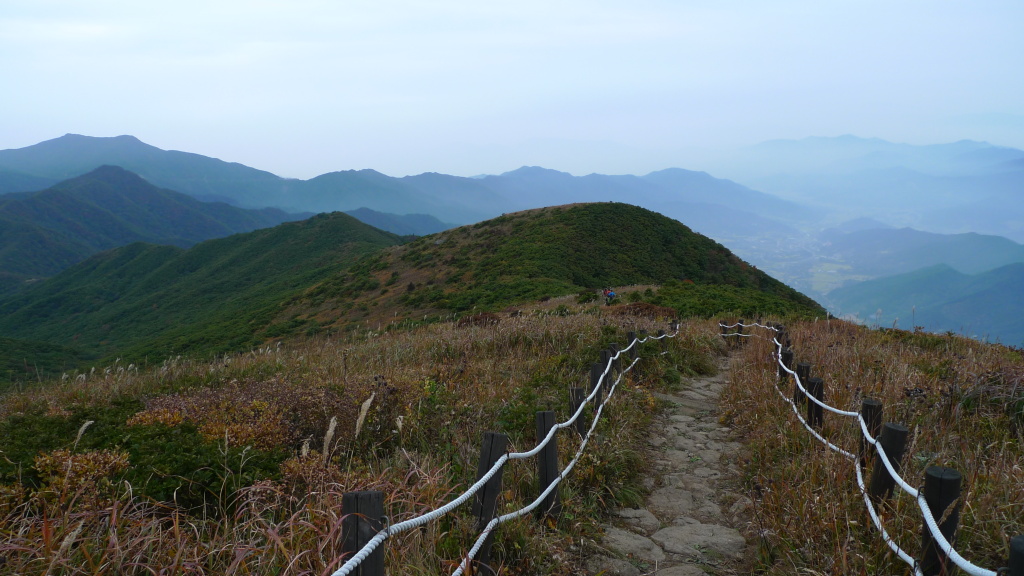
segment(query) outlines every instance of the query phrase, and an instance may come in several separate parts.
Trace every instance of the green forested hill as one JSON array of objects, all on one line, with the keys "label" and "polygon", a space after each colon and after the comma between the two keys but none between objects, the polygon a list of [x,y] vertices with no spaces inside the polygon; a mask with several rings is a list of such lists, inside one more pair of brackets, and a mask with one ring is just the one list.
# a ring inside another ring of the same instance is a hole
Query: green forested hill
[{"label": "green forested hill", "polygon": [[[319,321],[343,321],[352,314],[371,320],[382,316],[419,315],[425,310],[469,311],[494,309],[520,302],[612,286],[673,283],[694,287],[694,297],[701,286],[725,285],[735,289],[724,307],[701,309],[701,313],[751,310],[755,312],[825,312],[812,300],[743,262],[721,245],[674,220],[642,208],[620,203],[571,205],[520,212],[436,234],[361,260],[346,272],[323,282],[305,298],[301,313]],[[664,304],[682,307],[685,289]]]},{"label": "green forested hill", "polygon": [[138,243],[105,252],[0,302],[0,334],[8,337],[35,340],[77,348],[92,356],[118,355],[135,359],[149,355],[158,361],[171,354],[183,352],[205,353],[244,348],[262,340],[264,329],[280,304],[364,254],[399,242],[398,236],[372,228],[347,215],[336,213],[206,242],[187,249]]},{"label": "green forested hill", "polygon": [[204,203],[183,194],[158,188],[132,173],[117,167],[103,166],[87,174],[60,183],[43,191],[0,196],[0,272],[6,279],[0,283],[0,295],[16,290],[25,282],[51,276],[95,253],[138,241],[186,247],[205,240],[277,225],[295,217],[275,209],[247,210],[221,203]]},{"label": "green forested hill", "polygon": [[824,314],[816,303],[740,260],[721,245],[660,214],[621,203],[571,205],[522,212],[424,237],[400,246],[400,238],[338,213],[198,244],[190,249],[137,243],[100,254],[0,302],[0,336],[37,341],[76,349],[87,358],[118,356],[135,362],[146,357],[153,361],[184,352],[200,355],[244,349],[274,337],[315,333],[326,328],[346,328],[362,323],[382,326],[400,319],[498,309],[539,299],[615,286],[643,284],[667,285],[647,299],[690,316],[719,313]]}]

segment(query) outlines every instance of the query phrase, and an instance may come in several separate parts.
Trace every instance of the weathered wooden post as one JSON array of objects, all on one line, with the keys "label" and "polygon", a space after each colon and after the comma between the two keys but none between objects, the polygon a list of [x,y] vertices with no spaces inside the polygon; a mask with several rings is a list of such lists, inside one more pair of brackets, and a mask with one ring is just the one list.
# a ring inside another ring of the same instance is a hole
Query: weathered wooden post
[{"label": "weathered wooden post", "polygon": [[[896,423],[885,423],[878,439],[895,472],[899,473],[906,445],[909,430],[906,426]],[[895,486],[895,480],[889,473],[881,459],[881,453],[876,452],[869,489],[869,494],[876,504],[882,499],[890,497]]]},{"label": "weathered wooden post", "polygon": [[727,334],[728,328],[724,325],[720,323],[719,325],[720,329],[720,334],[723,339],[726,343],[728,343],[728,339]]},{"label": "weathered wooden post", "polygon": [[[384,515],[383,504],[383,493],[379,491],[344,492],[342,500],[342,511],[344,515],[342,522],[342,554],[350,556],[362,549],[381,530]],[[384,576],[384,546],[379,546],[356,567],[352,574],[356,576]]]},{"label": "weathered wooden post", "polygon": [[1024,576],[1024,535],[1018,535],[1010,539],[1010,547],[1008,563],[1008,570],[1007,574],[1010,576]]},{"label": "weathered wooden post", "polygon": [[778,331],[775,338],[783,348],[791,348],[792,344],[790,339],[788,335],[786,327],[783,325],[779,324],[777,328]]},{"label": "weathered wooden post", "polygon": [[[862,400],[861,418],[862,417],[872,438],[878,438],[881,430],[882,422],[882,404],[878,399],[866,398]],[[870,444],[864,436],[862,431],[860,438],[860,465],[862,471],[866,471],[868,459],[874,452],[874,446]]]},{"label": "weathered wooden post", "polygon": [[[477,531],[482,531],[494,516],[497,503],[497,498],[501,491],[503,471],[503,466],[492,476],[476,494],[472,506],[472,513],[477,519]],[[501,456],[506,453],[508,444],[508,435],[491,432],[484,432],[483,437],[477,475],[477,482],[490,470]],[[493,540],[493,532],[490,533],[483,543],[475,558],[475,573],[491,575],[495,571],[489,566],[490,560],[489,556]]]},{"label": "weathered wooden post", "polygon": [[[955,535],[959,519],[961,505],[957,504],[951,511],[947,512],[947,508],[959,499],[961,493],[962,479],[960,472],[950,468],[935,466],[929,466],[925,472],[925,483],[923,491],[926,504],[937,522],[940,532],[950,544],[954,543]],[[952,574],[956,566],[951,563],[945,553],[938,549],[930,529],[925,524],[922,535],[922,552],[921,568],[924,576],[932,576]]]},{"label": "weathered wooden post", "polygon": [[[570,391],[572,414],[575,414],[583,404],[586,398],[586,393],[584,389],[579,387],[571,387]],[[588,427],[587,424],[586,411],[583,411],[574,423],[574,428],[581,436],[585,435]]]},{"label": "weathered wooden post", "polygon": [[745,320],[741,318],[737,321],[736,330],[736,336],[734,336],[737,345],[743,344],[744,338],[744,326]]},{"label": "weathered wooden post", "polygon": [[789,349],[783,349],[781,353],[781,364],[778,371],[780,382],[785,382],[789,375],[789,371],[786,369],[792,370],[794,355],[793,351]]},{"label": "weathered wooden post", "polygon": [[802,385],[806,389],[810,376],[811,364],[807,363],[797,363],[795,371],[797,376],[794,380],[794,392],[793,399],[796,404],[804,405],[807,401],[805,393],[801,388]]},{"label": "weathered wooden post", "polygon": [[639,343],[635,343],[637,339],[635,332],[631,331],[627,333],[627,347],[632,346],[629,350],[629,357],[631,362],[636,360],[639,355]]},{"label": "weathered wooden post", "polygon": [[[541,492],[545,490],[558,479],[559,475],[557,452],[557,435],[556,433],[538,455],[538,485]],[[538,511],[538,517],[548,516],[557,517],[560,513],[561,508],[558,488],[557,487],[542,501]],[[543,440],[556,423],[554,411],[538,411],[536,415],[536,426],[538,443]]]},{"label": "weathered wooden post", "polygon": [[[590,391],[592,394],[594,390],[599,388],[602,384],[601,376],[604,372],[604,367],[600,362],[596,362],[591,365],[590,380]],[[599,391],[595,397],[595,407],[602,405],[602,393]]]},{"label": "weathered wooden post", "polygon": [[[808,400],[807,405],[807,418],[808,422],[812,427],[821,428],[823,424],[823,407],[815,402]],[[810,396],[820,401],[824,402],[824,383],[822,378],[815,377],[807,379],[807,389]]]}]

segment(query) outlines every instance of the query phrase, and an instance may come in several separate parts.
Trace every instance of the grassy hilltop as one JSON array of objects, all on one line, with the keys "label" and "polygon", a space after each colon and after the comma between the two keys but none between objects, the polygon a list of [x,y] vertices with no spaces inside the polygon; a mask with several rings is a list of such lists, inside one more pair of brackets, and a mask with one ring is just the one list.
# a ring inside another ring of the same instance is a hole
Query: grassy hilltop
[{"label": "grassy hilltop", "polygon": [[[623,203],[568,205],[517,213],[401,243],[403,238],[372,228],[340,212],[202,243],[185,250],[176,247],[135,244],[105,252],[0,302],[0,336],[51,344],[67,350],[65,370],[82,361],[121,358],[131,362],[157,362],[175,354],[207,355],[244,350],[277,338],[314,335],[366,327],[378,329],[407,320],[435,319],[502,308],[568,294],[593,294],[603,286],[664,284],[661,290],[635,294],[631,298],[674,309],[683,316],[709,316],[715,313],[824,315],[818,304],[740,260],[721,245],[662,215]],[[25,356],[8,360],[10,365],[33,366],[38,362]],[[61,368],[51,352],[40,365]],[[35,379],[34,369],[19,375]]]},{"label": "grassy hilltop", "polygon": [[620,203],[603,203],[560,206],[520,212],[429,236],[365,257],[342,273],[322,282],[290,306],[288,319],[295,323],[342,324],[361,319],[369,326],[445,311],[451,313],[490,311],[543,298],[594,291],[606,286],[665,284],[672,288],[657,296],[650,295],[645,298],[676,309],[685,316],[724,313],[825,314],[815,302],[740,260],[723,246],[669,218],[645,209]]}]

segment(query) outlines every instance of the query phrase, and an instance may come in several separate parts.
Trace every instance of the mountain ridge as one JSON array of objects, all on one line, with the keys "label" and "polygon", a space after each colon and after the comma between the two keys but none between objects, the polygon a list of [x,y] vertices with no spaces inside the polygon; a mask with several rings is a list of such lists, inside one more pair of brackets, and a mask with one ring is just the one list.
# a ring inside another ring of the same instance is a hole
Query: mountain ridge
[{"label": "mountain ridge", "polygon": [[[738,212],[738,219],[754,195],[767,205],[786,206],[786,201],[710,176],[701,182],[702,191],[676,186],[657,186],[639,176],[614,176],[595,174],[579,177],[549,169],[525,167],[502,174],[468,178],[432,173],[394,178],[369,169],[332,171],[306,180],[281,178],[269,172],[196,154],[162,150],[131,136],[100,138],[77,135],[68,135],[24,148],[0,151],[0,191],[17,189],[14,179],[61,178],[82,173],[101,164],[118,165],[140,175],[156,185],[203,199],[214,199],[248,207],[272,206],[289,211],[344,211],[364,207],[380,212],[429,214],[445,222],[472,223],[513,211],[545,205],[587,201],[627,200],[658,211],[685,210],[680,204],[710,202]],[[788,202],[791,210],[775,207],[774,215],[798,210]],[[524,188],[524,178],[534,179]],[[668,215],[685,217],[684,211]],[[708,195],[708,186],[718,191]]]},{"label": "mountain ridge", "polygon": [[[401,238],[371,227],[344,213],[322,214],[303,221],[207,241],[186,249],[137,243],[102,253],[0,301],[0,336],[76,349],[83,358],[121,357],[133,361],[156,361],[173,354],[205,354],[243,350],[281,336],[311,335],[370,325],[499,309],[517,303],[594,290],[604,285],[668,282],[678,287],[666,305],[703,298],[699,309],[711,314],[714,305],[747,312],[824,313],[818,304],[732,255],[726,248],[671,219],[641,208],[617,202],[530,210],[400,243]],[[729,298],[716,304],[705,296],[725,286]]]},{"label": "mountain ridge", "polygon": [[[221,203],[205,203],[186,195],[156,187],[134,174],[118,167],[102,166],[86,174],[59,183],[42,191],[0,195],[0,271],[22,282],[51,276],[97,252],[140,241],[185,247],[204,240],[276,225],[298,217],[273,209],[247,210]],[[0,294],[18,288],[18,281],[0,287]]]}]

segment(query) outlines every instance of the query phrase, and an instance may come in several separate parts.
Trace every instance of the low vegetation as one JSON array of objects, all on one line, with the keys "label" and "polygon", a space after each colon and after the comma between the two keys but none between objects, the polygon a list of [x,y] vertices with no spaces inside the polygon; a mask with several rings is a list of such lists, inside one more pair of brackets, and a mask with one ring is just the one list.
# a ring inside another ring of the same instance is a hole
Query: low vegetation
[{"label": "low vegetation", "polygon": [[[607,203],[555,207],[516,213],[402,243],[405,239],[374,229],[342,213],[324,214],[303,221],[202,243],[188,250],[137,243],[98,255],[0,302],[0,333],[7,337],[50,343],[67,350],[64,367],[121,360],[146,365],[180,353],[195,357],[249,350],[273,339],[337,334],[360,329],[379,329],[483,312],[496,312],[538,300],[598,290],[609,285],[666,284],[660,305],[676,308],[686,315],[753,312],[825,314],[816,303],[739,259],[721,245],[664,216],[627,204]],[[0,349],[0,361],[39,366],[38,377],[61,365],[53,358],[11,357]]]},{"label": "low vegetation", "polygon": [[198,355],[246,350],[262,343],[267,337],[264,330],[279,310],[280,305],[363,255],[400,242],[397,236],[375,229],[341,213],[319,215],[307,220],[204,242],[188,250],[138,243],[99,254],[59,275],[0,302],[0,333],[14,338],[44,341],[75,349],[85,358],[122,358],[134,362],[158,362],[173,354]]},{"label": "low vegetation", "polygon": [[[912,431],[901,475],[913,485],[921,486],[925,467],[936,465],[957,469],[963,476],[962,512],[956,547],[969,561],[992,570],[1005,566],[1009,538],[1024,533],[1024,448],[1024,357],[1021,350],[986,344],[958,336],[894,330],[873,330],[834,320],[790,325],[796,362],[812,363],[812,375],[824,378],[826,402],[846,410],[859,410],[862,397],[882,400],[885,421],[906,424]],[[750,537],[759,544],[759,574],[901,574],[909,570],[882,541],[868,517],[851,462],[825,448],[798,423],[789,405],[773,390],[779,381],[768,341],[752,337],[734,359],[730,386],[725,390],[726,420],[747,438],[746,485],[755,507]],[[922,521],[916,502],[905,494],[885,503],[882,508],[886,531],[911,555],[919,557]],[[854,420],[825,412],[823,435],[846,450],[857,451],[860,431]],[[792,398],[791,382],[779,391]]]},{"label": "low vegetation", "polygon": [[[535,411],[552,408],[560,421],[569,416],[569,387],[585,385],[589,365],[610,342],[624,342],[626,330],[666,328],[667,318],[621,313],[566,297],[514,313],[482,315],[479,321],[442,322],[408,329],[351,332],[340,338],[313,338],[302,344],[265,347],[207,363],[177,357],[147,371],[123,362],[102,370],[70,374],[58,383],[6,395],[0,401],[0,568],[11,573],[97,574],[328,574],[339,566],[341,494],[353,490],[382,489],[392,523],[441,505],[473,482],[482,432],[505,432],[517,451],[535,445]],[[645,345],[640,363],[616,394],[585,456],[561,492],[566,512],[557,521],[541,523],[528,516],[500,528],[493,553],[505,574],[570,574],[588,550],[580,545],[595,533],[595,520],[609,505],[636,505],[642,498],[644,431],[657,404],[650,392],[689,374],[712,372],[721,346],[712,321],[685,322],[679,338]],[[388,542],[387,560],[395,573],[449,574],[474,539],[473,521],[467,509]],[[536,497],[535,463],[529,459],[508,465],[500,507],[508,511]],[[558,440],[562,463],[577,448],[578,437],[564,432]]]},{"label": "low vegetation", "polygon": [[365,257],[343,272],[323,282],[288,307],[278,322],[294,321],[324,327],[350,324],[354,321],[370,326],[390,323],[397,317],[410,319],[443,312],[458,314],[476,311],[493,311],[526,301],[598,290],[605,286],[665,284],[671,288],[663,296],[664,305],[681,308],[686,315],[765,311],[824,315],[824,310],[815,302],[737,258],[724,247],[669,218],[638,207],[618,202],[562,206],[520,212],[436,234]]}]

